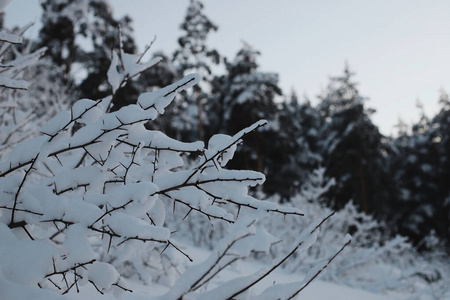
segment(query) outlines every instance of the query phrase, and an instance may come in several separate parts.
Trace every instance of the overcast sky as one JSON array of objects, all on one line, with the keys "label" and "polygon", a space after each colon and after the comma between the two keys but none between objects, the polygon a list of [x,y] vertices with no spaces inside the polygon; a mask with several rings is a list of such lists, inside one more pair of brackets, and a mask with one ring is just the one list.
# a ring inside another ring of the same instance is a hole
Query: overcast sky
[{"label": "overcast sky", "polygon": [[[439,110],[437,104],[440,88],[450,91],[450,1],[379,0],[373,1],[363,0],[347,1],[331,0],[325,1],[279,0],[204,0],[206,14],[219,26],[219,30],[211,35],[209,44],[231,59],[245,41],[261,52],[260,63],[262,71],[273,71],[280,74],[280,85],[287,94],[293,87],[299,95],[306,94],[315,104],[317,95],[326,87],[329,76],[341,75],[346,61],[355,73],[361,94],[369,98],[367,105],[378,110],[372,119],[384,134],[391,134],[400,116],[406,123],[417,119],[416,99],[420,99],[429,115]],[[154,50],[163,49],[167,54],[173,51],[180,33],[179,26],[186,12],[187,0],[111,0],[116,16],[129,14],[134,21],[136,40],[141,49],[157,35]],[[7,9],[7,23],[13,24],[21,19],[16,16],[20,10],[26,10],[28,20],[39,20],[37,0],[13,0]]]}]

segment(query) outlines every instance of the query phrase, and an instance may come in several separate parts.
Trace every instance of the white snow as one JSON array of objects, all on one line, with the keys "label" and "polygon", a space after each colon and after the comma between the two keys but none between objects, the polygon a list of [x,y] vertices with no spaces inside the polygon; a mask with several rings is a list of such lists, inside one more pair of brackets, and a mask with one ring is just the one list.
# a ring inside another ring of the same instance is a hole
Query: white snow
[{"label": "white snow", "polygon": [[28,89],[28,84],[26,81],[22,80],[18,80],[12,79],[5,77],[0,77],[0,87],[3,87],[17,89],[24,89],[24,90]]},{"label": "white snow", "polygon": [[76,102],[73,106],[71,111],[72,113],[72,119],[77,119],[77,122],[85,124],[92,123],[98,120],[103,114],[104,108],[99,104],[95,101],[88,99],[81,99]]},{"label": "white snow", "polygon": [[[299,300],[390,300],[398,299],[398,297],[374,293],[319,280],[314,281],[309,285],[294,299]],[[275,284],[290,284],[296,287],[299,286],[305,277],[301,274],[291,274],[281,270],[276,270],[266,278],[256,285],[250,299],[278,299],[275,297],[265,297],[257,296],[267,288]],[[170,291],[165,286],[152,283],[145,285],[141,282],[135,280],[131,280],[127,282],[134,293],[125,292],[120,300],[166,299],[165,297],[156,298]],[[211,287],[217,286],[239,275],[244,276],[256,272],[266,266],[258,262],[240,262],[229,269],[221,273],[217,281],[210,284]],[[69,295],[70,299],[75,300],[87,299],[96,300],[110,299],[111,295],[101,295],[92,287],[88,287],[78,294],[73,292]],[[194,264],[198,264],[208,258],[209,252],[203,249],[192,247],[187,250],[194,259]],[[272,293],[267,296],[277,295],[283,287],[274,287]],[[399,299],[405,299],[401,295]]]},{"label": "white snow", "polygon": [[153,107],[159,112],[157,113],[163,114],[166,106],[173,100],[177,93],[181,91],[189,88],[196,84],[200,81],[200,76],[197,74],[191,74],[186,76],[182,79],[166,87],[156,91],[145,93],[140,95],[138,99],[138,104],[145,109],[150,109],[148,108]]},{"label": "white snow", "polygon": [[45,134],[52,136],[54,135],[60,130],[67,124],[71,121],[71,116],[69,111],[62,111],[57,114],[48,121],[42,127],[40,131]]},{"label": "white snow", "polygon": [[117,283],[120,277],[119,273],[109,264],[100,262],[96,262],[88,267],[88,274],[89,280],[93,281],[100,290],[104,292],[111,288],[112,284]]},{"label": "white snow", "polygon": [[[107,112],[112,96],[98,101],[83,99],[75,103],[70,111],[60,113],[41,128],[43,135],[12,146],[0,168],[0,299],[57,299],[66,290],[70,299],[106,299],[123,294],[123,299],[222,299],[239,294],[238,298],[255,299],[274,295],[286,298],[323,271],[336,247],[350,241],[351,237],[339,231],[339,243],[323,242],[317,247],[330,248],[304,261],[314,268],[291,274],[279,269],[271,272],[288,258],[290,262],[305,263],[297,257],[313,248],[319,237],[317,228],[328,215],[316,220],[308,227],[284,220],[276,228],[283,226],[289,243],[276,249],[274,257],[269,256],[280,239],[279,232],[270,232],[269,214],[290,217],[304,214],[296,207],[285,207],[274,202],[258,200],[248,194],[249,188],[264,183],[265,175],[256,171],[223,169],[245,135],[267,124],[263,119],[231,136],[221,134],[211,137],[207,150],[202,142],[184,143],[170,138],[160,132],[148,130],[143,125],[161,115],[178,93],[200,82],[200,74],[191,74],[165,88],[140,95],[137,104],[124,107],[113,113]],[[126,81],[158,62],[159,58],[140,64],[141,55],[127,55],[121,50],[113,55],[108,77],[113,93]],[[389,299],[385,297],[316,281],[322,293],[313,289],[313,299],[338,299],[336,294],[339,289],[345,299]],[[344,267],[353,267],[355,256],[359,264],[366,263],[368,254],[378,257],[380,252],[399,253],[406,243],[400,239],[387,241],[383,248],[374,246],[361,257],[353,253],[340,261]],[[69,3],[65,0],[55,0],[55,4],[68,3],[61,15],[88,14],[89,0]],[[20,57],[10,63],[18,71],[35,62],[45,52],[44,48]],[[192,210],[197,217],[183,221],[179,238],[169,218],[175,219],[175,203],[180,203],[188,219]],[[0,85],[23,90],[27,82],[15,80],[13,76],[0,78]],[[251,86],[235,100],[239,102],[253,101],[252,95],[259,87]],[[210,251],[190,246],[197,242],[191,235],[210,240]],[[253,79],[275,81],[275,74],[254,73]],[[21,41],[18,37],[0,33],[0,38],[13,43]],[[196,162],[183,159],[185,151],[198,155]],[[130,276],[130,286],[136,289],[134,293],[126,292],[125,276]],[[83,124],[74,134],[71,127],[76,123]],[[250,78],[242,77],[240,83],[245,86]],[[260,255],[265,255],[266,260],[253,261]],[[0,0],[0,9],[9,1]],[[252,289],[245,288],[253,282]]]},{"label": "white snow", "polygon": [[[0,279],[9,280],[17,283],[29,285],[35,285],[39,283],[45,275],[51,272],[52,261],[52,257],[56,256],[56,251],[49,243],[42,241],[18,240],[10,231],[5,224],[0,223],[0,240],[2,241],[0,244]],[[0,299],[4,299],[1,295],[1,288],[0,291]]]},{"label": "white snow", "polygon": [[[2,31],[1,33],[0,31],[0,41],[6,42],[14,44],[21,44],[23,40],[21,37],[16,35],[7,33]],[[1,5],[0,3],[0,9],[1,7],[2,3]]]}]

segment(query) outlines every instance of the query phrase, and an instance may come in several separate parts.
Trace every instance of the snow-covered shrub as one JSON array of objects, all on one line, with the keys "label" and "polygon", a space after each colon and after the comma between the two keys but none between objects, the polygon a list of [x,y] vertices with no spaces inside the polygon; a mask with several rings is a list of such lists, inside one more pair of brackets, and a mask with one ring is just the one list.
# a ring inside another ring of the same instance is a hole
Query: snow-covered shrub
[{"label": "snow-covered shrub", "polygon": [[[54,299],[90,286],[102,294],[113,293],[118,296],[130,290],[123,275],[136,275],[145,281],[158,281],[168,286],[168,292],[159,299],[226,299],[244,295],[262,298],[276,295],[285,299],[293,298],[335,258],[350,241],[349,236],[341,243],[341,247],[328,259],[316,265],[304,281],[270,288],[257,296],[250,293],[252,287],[295,253],[307,249],[317,238],[318,229],[330,215],[317,219],[304,229],[290,245],[287,252],[274,260],[268,268],[245,277],[239,277],[215,287],[208,286],[223,269],[255,252],[268,252],[275,239],[264,230],[256,226],[260,220],[274,214],[299,216],[303,214],[298,208],[287,208],[270,202],[258,200],[248,195],[248,188],[262,183],[265,179],[262,173],[251,171],[226,170],[225,166],[232,157],[238,145],[247,134],[265,125],[266,121],[259,121],[233,135],[215,135],[209,140],[207,148],[202,142],[184,143],[170,138],[158,131],[148,130],[145,125],[161,114],[179,92],[191,87],[199,81],[199,75],[192,74],[162,89],[140,95],[136,104],[128,105],[114,112],[109,111],[114,94],[131,79],[156,63],[158,58],[141,64],[142,55],[131,55],[121,51],[113,54],[108,76],[112,95],[99,100],[82,99],[75,103],[69,111],[62,111],[48,121],[40,130],[40,135],[14,145],[0,164],[0,299]],[[209,257],[203,262],[187,268],[173,264],[180,254],[188,261],[192,260],[182,244],[173,236],[170,224],[165,221],[168,202],[174,211],[178,205],[210,221],[205,226],[219,222],[230,223],[226,236],[216,244]],[[197,157],[195,163],[185,164],[186,155]],[[4,80],[8,85],[17,84],[13,79]]]},{"label": "snow-covered shrub", "polygon": [[[272,258],[284,253],[288,253],[287,246],[295,240],[303,229],[320,216],[333,214],[332,218],[324,223],[315,243],[306,251],[293,254],[288,264],[282,265],[288,272],[304,274],[325,257],[329,257],[342,246],[342,235],[348,232],[352,234],[352,242],[347,248],[345,252],[338,256],[323,275],[323,279],[376,292],[397,293],[410,296],[414,299],[443,299],[446,294],[450,292],[448,285],[445,280],[449,275],[449,268],[444,251],[435,251],[428,254],[418,253],[404,237],[398,236],[391,239],[386,232],[385,225],[376,220],[372,217],[361,212],[350,202],[342,209],[334,212],[325,206],[323,196],[334,183],[334,180],[326,181],[324,177],[324,168],[319,168],[312,173],[308,181],[303,186],[300,194],[293,197],[291,205],[302,208],[305,217],[300,218],[292,216],[277,215],[261,220],[258,224],[278,239],[270,250]],[[200,216],[193,215],[190,220],[190,227],[186,227],[179,221],[187,212],[179,209],[174,220],[170,216],[167,221],[172,224],[177,230],[176,234],[195,240],[199,244],[213,249],[219,239],[227,235],[230,228],[221,222],[217,222],[212,226],[203,226]],[[254,258],[268,262],[268,257],[255,254]],[[436,248],[439,243],[436,238],[430,237],[433,244],[432,248]],[[271,197],[268,201],[277,202],[281,200],[277,197]]]},{"label": "snow-covered shrub", "polygon": [[[288,271],[304,273],[324,257],[330,256],[340,248],[342,234],[349,232],[352,236],[352,242],[343,254],[338,256],[324,275],[324,279],[376,292],[386,292],[393,291],[405,294],[414,295],[415,299],[442,299],[443,295],[450,292],[447,282],[449,265],[444,258],[446,253],[437,251],[426,255],[418,253],[405,237],[399,236],[391,237],[386,231],[386,226],[358,209],[352,202],[347,203],[342,209],[334,212],[321,201],[322,196],[334,182],[324,180],[324,169],[319,169],[312,173],[309,183],[305,185],[300,194],[291,198],[291,204],[295,207],[301,207],[305,215],[303,218],[291,218],[291,216],[275,216],[263,220],[263,224],[270,232],[282,240],[271,248],[275,256],[285,252],[286,244],[296,239],[300,228],[304,227],[319,216],[334,213],[333,218],[321,225],[321,233],[314,244],[306,251],[294,254],[292,260],[285,267]],[[278,198],[271,201],[277,202]]]},{"label": "snow-covered shrub", "polygon": [[[371,217],[359,211],[350,201],[344,208],[334,213],[332,220],[323,224],[322,231],[316,243],[306,252],[297,254],[294,259],[286,268],[292,272],[305,272],[324,256],[329,255],[339,247],[341,237],[343,233],[351,232],[353,239],[352,244],[344,254],[336,258],[335,262],[327,271],[323,278],[361,288],[378,291],[387,289],[394,281],[397,276],[393,269],[387,268],[387,264],[382,263],[410,250],[412,246],[406,242],[406,238],[400,237],[389,239],[383,235],[383,226]],[[271,231],[281,238],[284,242],[275,246],[273,250],[283,252],[284,243],[295,239],[298,229],[303,227],[309,221],[314,219],[323,214],[329,214],[333,211],[316,203],[307,202],[299,195],[291,199],[295,205],[300,205],[305,213],[305,218],[296,220],[287,216],[284,221],[284,225],[275,217],[269,220]]]},{"label": "snow-covered shrub", "polygon": [[45,47],[32,51],[32,42],[25,42],[22,36],[32,23],[9,33],[4,30],[0,32],[0,87],[1,91],[0,96],[0,158],[10,151],[16,144],[38,134],[38,129],[52,116],[62,109],[67,109],[67,101],[63,85],[59,84],[60,78],[59,67],[39,58],[47,51]]}]

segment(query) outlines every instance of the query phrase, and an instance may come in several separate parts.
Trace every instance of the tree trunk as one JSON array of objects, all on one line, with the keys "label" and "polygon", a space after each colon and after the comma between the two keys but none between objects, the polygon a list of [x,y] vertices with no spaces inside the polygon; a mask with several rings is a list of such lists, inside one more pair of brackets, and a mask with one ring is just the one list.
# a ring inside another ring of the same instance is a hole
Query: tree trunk
[{"label": "tree trunk", "polygon": [[364,173],[362,161],[362,160],[361,156],[359,160],[360,177],[361,193],[363,208],[363,210],[367,215],[368,211],[368,204],[367,200],[366,187]]}]

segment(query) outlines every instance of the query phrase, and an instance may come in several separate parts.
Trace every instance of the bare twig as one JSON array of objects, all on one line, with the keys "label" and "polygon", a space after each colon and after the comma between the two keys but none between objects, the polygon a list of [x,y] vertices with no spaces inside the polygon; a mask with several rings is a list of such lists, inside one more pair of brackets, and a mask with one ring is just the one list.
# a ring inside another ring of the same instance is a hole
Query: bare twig
[{"label": "bare twig", "polygon": [[316,278],[322,273],[337,256],[343,251],[345,247],[351,243],[351,240],[348,240],[340,249],[340,250],[335,253],[327,262],[326,264],[315,273],[315,275],[310,278],[305,282],[302,285],[297,291],[288,298],[286,299],[288,300],[292,299],[296,296],[306,287]]},{"label": "bare twig", "polygon": [[[259,277],[246,286],[233,294],[233,295],[228,298],[232,299],[238,295],[246,291],[266,277],[276,269],[282,264],[290,257],[303,245],[304,241],[302,241],[280,260],[276,263],[270,268],[262,274],[258,276]],[[333,212],[321,220],[311,231],[310,234],[312,234],[327,220],[336,212]]]},{"label": "bare twig", "polygon": [[17,191],[15,195],[14,202],[11,215],[11,219],[10,224],[14,224],[14,220],[16,209],[18,202],[19,192],[20,194],[21,189],[22,189],[27,177],[32,170],[35,163],[40,153],[38,153],[32,161],[31,165],[30,166],[26,171],[21,183],[20,183]]}]

